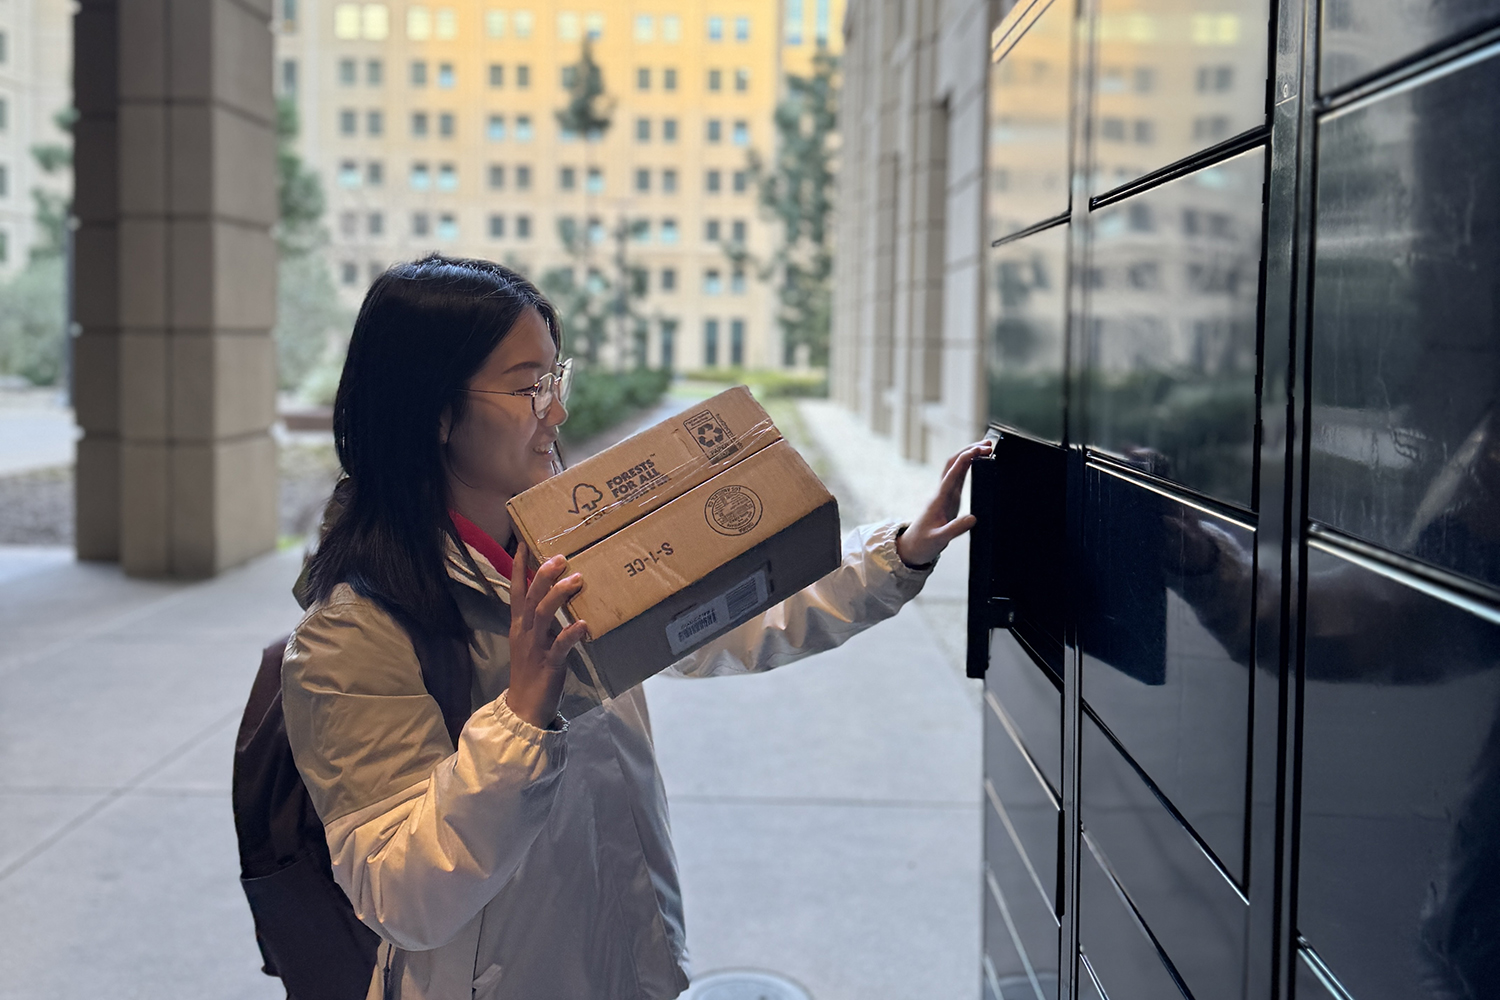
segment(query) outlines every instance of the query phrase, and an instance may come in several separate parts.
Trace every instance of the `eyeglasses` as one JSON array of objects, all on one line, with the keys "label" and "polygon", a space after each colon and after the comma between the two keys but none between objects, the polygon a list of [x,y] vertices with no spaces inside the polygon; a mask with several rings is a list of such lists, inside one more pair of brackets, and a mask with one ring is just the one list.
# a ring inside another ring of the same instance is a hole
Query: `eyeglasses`
[{"label": "eyeglasses", "polygon": [[464,391],[488,394],[531,397],[534,415],[539,419],[545,419],[554,401],[565,404],[570,393],[573,379],[573,367],[572,358],[557,363],[552,370],[543,375],[532,386],[516,391],[468,389]]}]

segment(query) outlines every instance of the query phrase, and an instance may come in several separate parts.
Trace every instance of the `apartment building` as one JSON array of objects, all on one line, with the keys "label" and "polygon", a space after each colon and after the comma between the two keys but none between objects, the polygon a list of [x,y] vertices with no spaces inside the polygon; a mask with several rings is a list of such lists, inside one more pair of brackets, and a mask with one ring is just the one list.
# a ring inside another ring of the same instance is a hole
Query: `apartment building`
[{"label": "apartment building", "polygon": [[[782,347],[772,283],[758,280],[753,261],[770,260],[778,234],[760,214],[748,164],[752,150],[767,160],[775,153],[773,118],[784,51],[812,51],[835,15],[828,0],[779,7],[752,0],[660,0],[656,3],[602,2],[588,9],[536,0],[517,8],[480,0],[426,3],[279,0],[276,41],[278,88],[300,108],[300,153],[324,180],[334,277],[350,304],[358,302],[370,280],[391,263],[433,250],[505,261],[535,279],[556,268],[570,268],[579,283],[616,277],[621,238],[627,267],[645,284],[638,311],[650,318],[607,352],[620,364],[643,362],[682,371],[729,366],[780,367],[792,361]],[[613,108],[609,129],[599,136],[571,135],[557,120],[585,42],[591,46]],[[736,265],[730,247],[747,250],[753,263]],[[583,255],[568,252],[569,235],[587,248]]]},{"label": "apartment building", "polygon": [[0,0],[0,276],[9,276],[26,263],[29,249],[39,240],[32,191],[39,188],[63,194],[72,187],[67,169],[44,175],[31,152],[35,146],[66,143],[68,136],[57,127],[56,116],[71,106],[71,4],[63,0]]}]

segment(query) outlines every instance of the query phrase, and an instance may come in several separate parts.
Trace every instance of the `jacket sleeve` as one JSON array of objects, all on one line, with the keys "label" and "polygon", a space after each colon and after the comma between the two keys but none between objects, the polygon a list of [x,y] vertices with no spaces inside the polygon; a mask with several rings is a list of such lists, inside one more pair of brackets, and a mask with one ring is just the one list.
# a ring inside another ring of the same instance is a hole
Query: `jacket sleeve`
[{"label": "jacket sleeve", "polygon": [[895,615],[906,602],[918,595],[932,568],[918,570],[906,566],[896,553],[896,536],[903,526],[895,521],[857,528],[844,536],[841,566],[819,580],[667,668],[680,676],[699,677],[764,671],[837,646],[872,625]]},{"label": "jacket sleeve", "polygon": [[503,695],[475,712],[462,730],[455,753],[436,703],[426,694],[417,657],[406,634],[383,610],[341,592],[307,617],[290,639],[283,669],[284,713],[293,754],[325,830],[335,876],[361,920],[403,950],[426,950],[446,944],[489,902],[512,875],[545,824],[565,762],[565,731],[539,730],[512,713]]}]

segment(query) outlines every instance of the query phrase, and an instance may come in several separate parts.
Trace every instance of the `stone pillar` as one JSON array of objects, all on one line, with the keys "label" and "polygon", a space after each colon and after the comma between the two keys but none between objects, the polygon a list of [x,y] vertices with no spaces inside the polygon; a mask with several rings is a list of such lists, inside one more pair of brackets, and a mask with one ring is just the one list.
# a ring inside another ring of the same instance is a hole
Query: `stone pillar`
[{"label": "stone pillar", "polygon": [[79,557],[118,560],[131,575],[206,577],[274,547],[277,530],[277,469],[270,427],[274,419],[275,353],[270,331],[275,319],[275,246],[269,231],[277,212],[270,0],[83,0],[74,55],[80,93],[78,311],[80,323],[75,390],[84,436],[78,452]]}]

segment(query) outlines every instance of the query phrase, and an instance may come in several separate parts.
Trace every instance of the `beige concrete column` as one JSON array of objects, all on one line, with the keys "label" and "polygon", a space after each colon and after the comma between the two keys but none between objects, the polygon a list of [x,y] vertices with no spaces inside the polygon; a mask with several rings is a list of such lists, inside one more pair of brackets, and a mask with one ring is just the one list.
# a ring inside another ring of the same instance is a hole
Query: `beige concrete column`
[{"label": "beige concrete column", "polygon": [[[100,94],[96,115],[83,114],[113,141],[89,147],[98,160],[84,167],[85,144],[80,144],[80,176],[113,187],[113,207],[102,192],[93,217],[80,216],[78,396],[96,391],[99,404],[78,407],[85,434],[79,453],[79,556],[118,559],[132,575],[208,576],[275,546],[278,473],[270,427],[274,419],[275,353],[270,333],[275,311],[275,248],[269,231],[276,214],[270,0],[85,0],[78,21],[95,18],[96,48],[107,51],[111,23],[115,69],[113,103]],[[81,31],[77,52],[80,77],[90,71]]]}]

